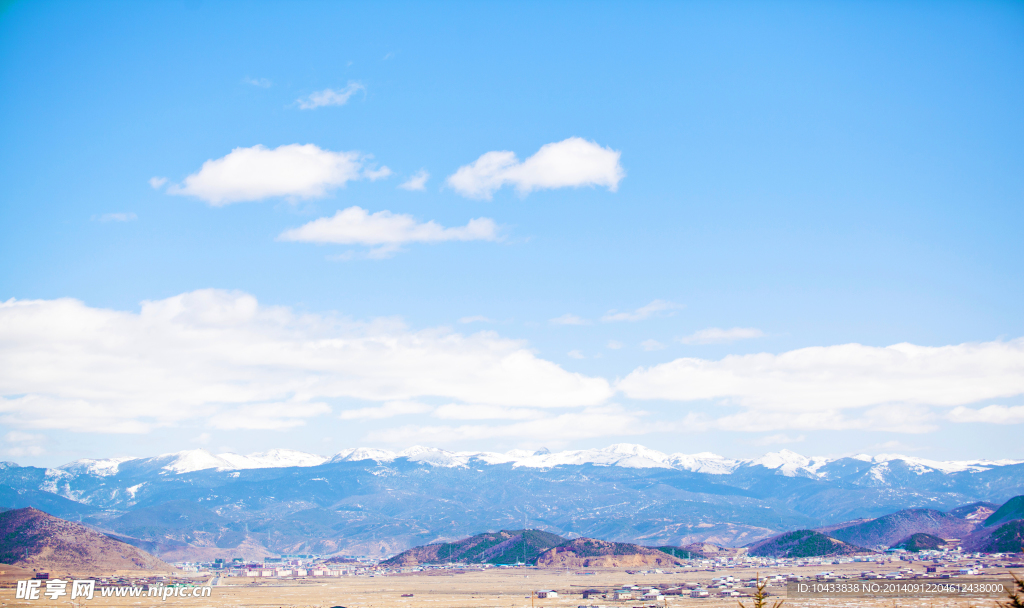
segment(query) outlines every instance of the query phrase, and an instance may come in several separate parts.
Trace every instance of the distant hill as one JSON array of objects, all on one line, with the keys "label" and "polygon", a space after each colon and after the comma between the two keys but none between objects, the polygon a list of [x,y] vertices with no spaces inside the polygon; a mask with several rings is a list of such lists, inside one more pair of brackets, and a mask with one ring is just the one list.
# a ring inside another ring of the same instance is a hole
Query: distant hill
[{"label": "distant hill", "polygon": [[1020,520],[1024,519],[1024,494],[1010,499],[1000,507],[989,517],[985,520],[984,525],[989,527],[1014,520]]},{"label": "distant hill", "polygon": [[936,550],[947,543],[944,539],[930,534],[922,533],[915,533],[893,545],[893,548],[902,549],[911,552],[919,552],[923,550]]},{"label": "distant hill", "polygon": [[748,553],[754,556],[779,557],[793,558],[844,555],[849,555],[866,551],[865,549],[840,541],[813,530],[796,530],[757,542],[750,546]]},{"label": "distant hill", "polygon": [[998,509],[1000,505],[995,503],[987,502],[975,502],[949,510],[948,513],[961,519],[983,521]]},{"label": "distant hill", "polygon": [[1024,494],[1010,499],[991,514],[984,522],[984,527],[962,539],[962,546],[968,551],[991,552],[1019,552],[1024,553]]},{"label": "distant hill", "polygon": [[1024,553],[1024,520],[1018,519],[995,526],[985,527],[961,540],[961,544],[966,551],[1020,553]]},{"label": "distant hill", "polygon": [[9,479],[3,474],[8,472],[3,465],[12,463],[0,463],[0,504],[9,509],[31,507],[44,509],[48,512],[64,518],[77,518],[94,514],[99,510],[90,505],[79,503],[62,496],[39,489],[40,483],[31,484],[36,480]]},{"label": "distant hill", "polygon": [[494,533],[484,533],[450,543],[435,543],[410,549],[384,562],[386,565],[409,566],[431,563],[490,563],[494,564],[533,563],[542,552],[565,542],[565,538],[540,530],[504,530]]},{"label": "distant hill", "polygon": [[868,521],[861,522],[845,527],[834,528],[828,532],[831,537],[858,546],[872,548],[879,546],[889,547],[915,533],[925,533],[944,538],[961,538],[969,534],[978,526],[978,522],[967,520],[945,512],[929,509],[906,509]]},{"label": "distant hill", "polygon": [[547,550],[538,557],[535,563],[539,566],[576,568],[671,567],[682,563],[681,559],[672,556],[658,549],[627,543],[619,543],[588,538],[578,538]]},{"label": "distant hill", "polygon": [[15,565],[76,571],[153,570],[172,571],[173,567],[140,549],[93,531],[80,524],[57,518],[31,507],[0,512],[0,562]]},{"label": "distant hill", "polygon": [[[202,507],[196,500],[174,500],[151,506],[137,508],[123,515],[106,521],[104,526],[120,534],[135,538],[159,538],[168,536],[175,537],[183,534],[182,540],[187,542],[201,537],[204,541],[209,534],[220,534],[226,520],[211,510]],[[219,536],[214,537],[217,546],[234,547],[244,538],[244,533],[237,533],[223,542]]]}]

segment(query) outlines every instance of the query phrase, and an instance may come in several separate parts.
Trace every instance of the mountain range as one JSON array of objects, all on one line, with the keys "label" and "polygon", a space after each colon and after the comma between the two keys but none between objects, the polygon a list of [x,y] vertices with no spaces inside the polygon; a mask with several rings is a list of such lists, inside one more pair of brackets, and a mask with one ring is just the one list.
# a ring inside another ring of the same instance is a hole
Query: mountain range
[{"label": "mountain range", "polygon": [[1024,515],[1021,511],[1024,500],[1024,495],[1009,499],[1003,506],[983,502],[968,504],[946,512],[920,508],[907,509],[872,519],[858,520],[825,526],[815,530],[798,530],[788,532],[753,543],[747,548],[752,555],[769,555],[781,557],[804,557],[814,555],[843,555],[863,551],[883,550],[893,548],[914,552],[957,546],[968,552],[1005,553],[1024,552]]},{"label": "mountain range", "polygon": [[915,533],[926,533],[942,538],[963,538],[972,532],[982,524],[981,520],[971,519],[948,512],[944,512],[933,509],[916,508],[903,510],[876,518],[869,521],[851,522],[838,527],[830,526],[828,532],[831,537],[850,544],[870,548],[883,548],[896,545],[900,541]]},{"label": "mountain range", "polygon": [[602,449],[556,452],[455,452],[418,446],[400,452],[356,447],[328,457],[283,449],[245,456],[194,450],[148,458],[85,459],[49,469],[0,463],[0,506],[11,508],[33,506],[64,518],[76,520],[150,551],[167,560],[222,557],[258,558],[279,553],[341,553],[349,555],[390,555],[414,546],[459,539],[484,530],[540,529],[566,538],[591,537],[647,545],[685,546],[702,541],[737,547],[790,530],[875,518],[911,507],[943,511],[971,503],[1001,504],[1024,489],[1024,463],[1017,461],[937,461],[894,455],[810,458],[785,450],[754,459],[731,459],[712,454],[666,454],[637,445],[619,444]]},{"label": "mountain range", "polygon": [[415,446],[399,452],[374,448],[347,448],[330,457],[292,450],[279,449],[247,455],[229,453],[213,454],[202,448],[147,458],[81,459],[57,468],[72,473],[86,472],[103,476],[112,474],[126,466],[156,468],[175,473],[185,473],[213,469],[221,471],[269,468],[312,467],[330,463],[368,461],[387,463],[402,459],[442,467],[467,467],[476,462],[492,465],[509,464],[515,467],[546,469],[554,467],[588,464],[632,468],[665,468],[712,474],[729,474],[740,468],[762,466],[785,475],[828,479],[843,475],[834,464],[854,460],[871,465],[871,474],[876,477],[884,477],[888,462],[900,461],[916,472],[936,471],[945,473],[978,472],[997,467],[1024,464],[1016,460],[994,460],[939,461],[893,454],[871,456],[863,454],[837,458],[806,457],[789,450],[769,453],[757,459],[731,459],[708,452],[693,454],[667,454],[635,444],[616,444],[603,449],[575,450],[561,452],[514,450],[505,453],[464,451],[458,452],[420,446]]}]

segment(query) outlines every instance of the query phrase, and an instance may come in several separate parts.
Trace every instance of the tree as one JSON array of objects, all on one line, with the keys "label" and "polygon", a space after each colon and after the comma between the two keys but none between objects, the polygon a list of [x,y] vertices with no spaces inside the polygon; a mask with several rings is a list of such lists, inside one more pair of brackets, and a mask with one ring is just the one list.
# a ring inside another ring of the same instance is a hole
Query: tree
[{"label": "tree", "polygon": [[1024,608],[1024,579],[1020,578],[1013,574],[1011,574],[1014,581],[1014,585],[1008,592],[1009,600],[1004,602],[996,602],[1000,608]]},{"label": "tree", "polygon": [[[769,582],[767,577],[762,580],[757,572],[757,579],[756,590],[753,596],[753,608],[767,608],[768,604],[767,598],[770,594],[766,590],[768,586]],[[783,604],[785,600],[776,600],[769,608],[780,608]],[[738,602],[741,608],[747,608],[742,602]],[[1017,608],[1017,606],[1013,606],[1010,608]]]}]

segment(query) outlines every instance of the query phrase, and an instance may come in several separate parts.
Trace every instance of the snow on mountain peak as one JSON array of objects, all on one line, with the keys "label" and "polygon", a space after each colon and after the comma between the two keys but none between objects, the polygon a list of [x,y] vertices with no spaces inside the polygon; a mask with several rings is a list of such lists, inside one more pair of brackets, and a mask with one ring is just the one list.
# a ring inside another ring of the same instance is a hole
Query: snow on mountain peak
[{"label": "snow on mountain peak", "polygon": [[771,452],[757,459],[751,461],[750,465],[755,467],[759,465],[769,469],[777,470],[787,477],[797,476],[800,471],[807,469],[811,464],[811,459],[790,450],[783,449],[777,452]]},{"label": "snow on mountain peak", "polygon": [[750,465],[759,465],[771,469],[788,468],[792,470],[810,465],[811,459],[789,450],[784,449],[777,452],[771,452],[766,454],[760,458],[751,461]]},{"label": "snow on mountain peak", "polygon": [[407,458],[410,462],[418,462],[446,468],[465,467],[469,458],[467,453],[463,453],[451,452],[436,448],[429,448],[421,446],[415,446],[399,452],[398,456]]},{"label": "snow on mountain peak", "polygon": [[519,449],[515,449],[509,451],[504,454],[507,458],[515,460],[528,457],[533,456],[537,454],[537,452],[528,450]]},{"label": "snow on mountain peak", "polygon": [[126,456],[121,458],[99,459],[80,459],[57,468],[68,472],[77,474],[84,473],[102,477],[118,474],[119,467],[123,463],[134,459]]},{"label": "snow on mountain peak", "polygon": [[677,468],[693,472],[718,475],[729,474],[741,465],[744,461],[726,458],[710,452],[702,452],[690,455],[681,453],[672,454],[669,458],[668,464]]},{"label": "snow on mountain peak", "polygon": [[322,464],[329,459],[320,455],[285,449],[275,449],[267,452],[244,455],[229,453],[218,454],[217,456],[229,463],[232,469],[275,468],[316,466]]},{"label": "snow on mountain peak", "polygon": [[202,448],[198,449],[163,455],[156,458],[163,459],[161,458],[171,457],[170,462],[161,468],[172,473],[180,474],[198,471],[208,469],[213,469],[230,468],[230,463],[212,454],[206,450]]},{"label": "snow on mountain peak", "polygon": [[378,462],[391,462],[397,457],[396,453],[389,450],[385,450],[372,448],[349,448],[336,454],[329,462],[341,462],[346,461],[351,462],[367,460],[373,460]]},{"label": "snow on mountain peak", "polygon": [[1004,460],[1000,461],[977,460],[957,461],[939,461],[896,454],[880,454],[874,457],[874,462],[885,463],[893,461],[903,461],[916,473],[920,475],[932,471],[938,471],[944,473],[950,473],[970,471],[977,472],[988,470],[993,466],[1001,466],[1007,464],[1016,464],[1016,462]]},{"label": "snow on mountain peak", "polygon": [[616,444],[606,448],[557,452],[551,453],[535,453],[531,455],[514,459],[513,467],[548,468],[563,465],[579,465],[590,464],[598,466],[619,466],[629,468],[670,468],[669,457],[662,453],[636,444]]},{"label": "snow on mountain peak", "polygon": [[[103,477],[118,474],[128,461],[157,467],[170,474],[182,474],[205,470],[229,471],[246,469],[318,466],[327,463],[373,461],[384,463],[403,458],[413,463],[444,468],[468,467],[473,460],[481,464],[546,469],[561,466],[593,465],[632,468],[673,468],[704,474],[727,475],[742,467],[761,466],[788,477],[798,476],[821,477],[819,469],[839,458],[807,457],[787,449],[768,453],[756,459],[732,459],[708,452],[692,454],[674,453],[670,455],[638,444],[621,443],[602,448],[556,452],[515,450],[504,453],[464,451],[459,452],[423,446],[413,446],[399,452],[375,448],[347,448],[328,458],[320,455],[285,449],[242,455],[231,453],[213,454],[202,448],[146,458],[81,459],[51,470],[55,474],[86,474]],[[901,461],[913,472],[920,475],[932,472],[951,473],[984,471],[993,467],[1018,464],[1022,461],[1000,460],[939,461],[893,454],[870,456],[861,454],[848,457],[871,464],[871,476],[882,483],[893,470],[889,463]]]},{"label": "snow on mountain peak", "polygon": [[188,473],[202,470],[215,469],[219,471],[268,468],[300,467],[315,466],[328,461],[324,456],[285,449],[276,449],[265,452],[242,455],[231,453],[212,454],[203,448],[159,456],[157,459],[171,458],[161,469],[177,474]]},{"label": "snow on mountain peak", "polygon": [[662,452],[637,444],[619,443],[610,446],[604,450],[612,453],[645,459],[657,463],[664,464],[669,460],[669,456]]},{"label": "snow on mountain peak", "polygon": [[466,467],[471,460],[478,459],[488,464],[504,464],[535,455],[535,451],[515,450],[506,454],[490,452],[455,452],[442,449],[420,446],[413,446],[397,453],[392,451],[373,448],[351,448],[343,450],[330,459],[329,462],[350,462],[366,460],[373,460],[379,462],[390,462],[398,458],[406,458],[411,462],[415,462],[443,467]]},{"label": "snow on mountain peak", "polygon": [[816,476],[818,469],[832,461],[832,459],[821,457],[806,457],[790,450],[784,449],[779,451],[766,454],[760,458],[750,461],[750,466],[762,466],[766,468],[776,470],[785,476],[792,477],[800,475],[811,476]]}]

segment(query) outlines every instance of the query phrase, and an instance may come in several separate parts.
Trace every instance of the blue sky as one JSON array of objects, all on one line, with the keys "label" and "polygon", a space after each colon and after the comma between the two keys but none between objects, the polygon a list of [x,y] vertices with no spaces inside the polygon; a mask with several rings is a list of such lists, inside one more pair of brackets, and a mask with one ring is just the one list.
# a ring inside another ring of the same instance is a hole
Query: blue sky
[{"label": "blue sky", "polygon": [[[784,447],[806,454],[902,452],[932,458],[1024,458],[1024,313],[1024,6],[1009,2],[440,3],[13,2],[0,12],[0,301],[1,452],[23,464],[59,464],[75,458],[151,454],[198,447],[246,452],[285,447],[327,454],[355,445],[401,448],[416,443],[454,449],[583,448],[627,440],[665,451],[749,456]],[[474,165],[484,154],[505,151],[517,157],[501,174]],[[356,206],[344,219],[297,239],[282,235]],[[335,163],[325,179],[305,177],[306,163]],[[461,167],[484,191],[449,180]],[[423,170],[429,176],[420,190],[400,188]],[[237,201],[226,203],[210,193],[231,191]]]}]

